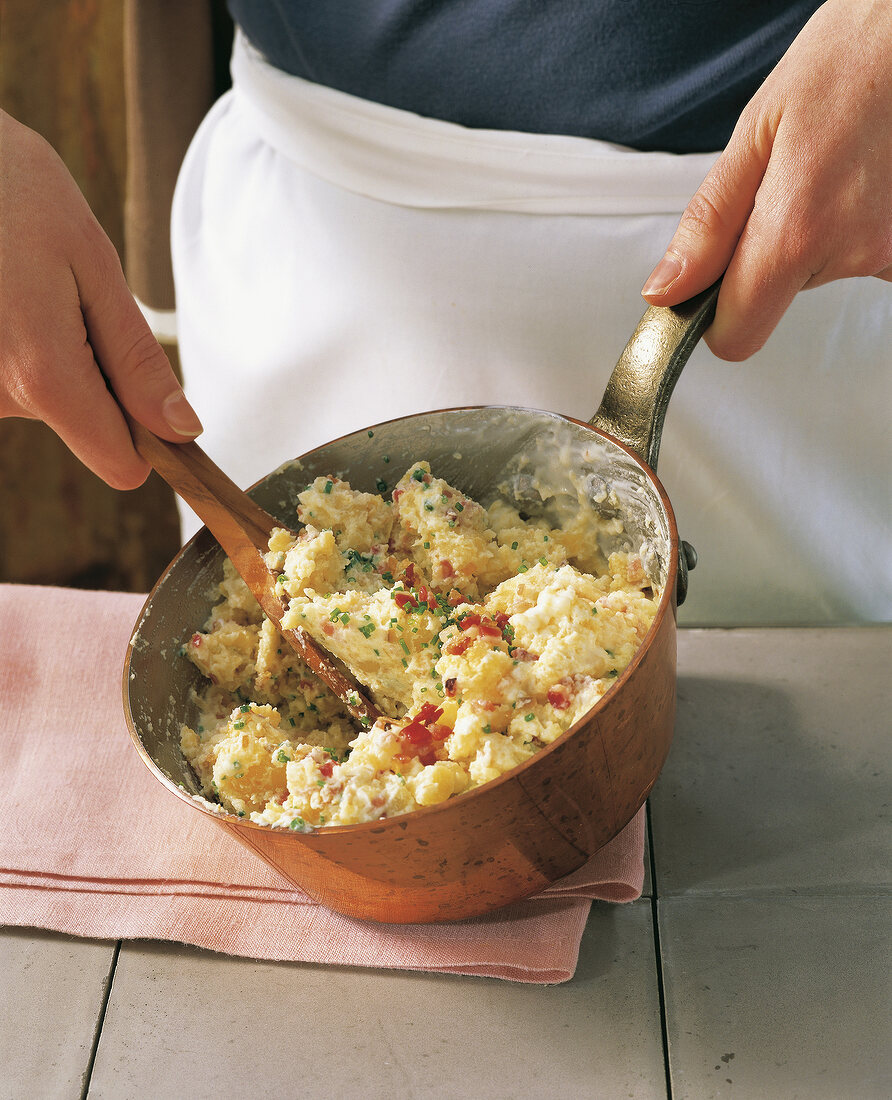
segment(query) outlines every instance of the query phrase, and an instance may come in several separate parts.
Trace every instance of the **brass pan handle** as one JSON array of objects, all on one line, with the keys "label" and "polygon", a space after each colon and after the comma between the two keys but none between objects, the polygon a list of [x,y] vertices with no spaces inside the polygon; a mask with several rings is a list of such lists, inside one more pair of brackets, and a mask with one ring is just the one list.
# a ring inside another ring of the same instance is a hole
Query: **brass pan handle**
[{"label": "brass pan handle", "polygon": [[665,415],[672,392],[683,368],[700,338],[713,320],[721,281],[685,302],[673,307],[648,307],[618,361],[609,381],[600,406],[590,422],[592,426],[614,437],[631,448],[644,463],[656,470]]},{"label": "brass pan handle", "polygon": [[[600,406],[589,424],[628,445],[651,469],[656,470],[666,410],[676,383],[697,342],[714,319],[721,279],[706,290],[675,307],[648,307],[618,361],[609,381]],[[696,566],[697,554],[691,545],[681,540],[679,548],[678,573],[676,593],[678,607],[684,602],[688,588],[688,572]]]}]

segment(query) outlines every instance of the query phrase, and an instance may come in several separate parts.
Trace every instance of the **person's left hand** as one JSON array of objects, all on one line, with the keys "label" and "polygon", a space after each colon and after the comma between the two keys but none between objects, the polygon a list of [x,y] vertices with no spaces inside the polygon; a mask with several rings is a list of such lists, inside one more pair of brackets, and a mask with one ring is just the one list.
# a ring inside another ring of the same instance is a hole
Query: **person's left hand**
[{"label": "person's left hand", "polygon": [[685,211],[667,251],[642,292],[651,305],[676,305],[707,287],[724,273],[715,319],[704,339],[719,358],[742,361],[761,348],[798,292],[849,276],[874,276],[892,282],[892,2],[888,0],[829,0],[814,15],[744,110],[726,148]]}]

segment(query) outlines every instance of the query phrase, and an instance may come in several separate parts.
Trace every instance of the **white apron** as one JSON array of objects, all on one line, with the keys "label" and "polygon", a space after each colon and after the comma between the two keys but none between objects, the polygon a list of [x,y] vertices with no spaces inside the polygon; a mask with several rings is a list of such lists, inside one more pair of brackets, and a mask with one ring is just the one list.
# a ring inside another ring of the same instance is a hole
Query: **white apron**
[{"label": "white apron", "polygon": [[[237,482],[247,486],[288,459],[344,433],[404,414],[464,404],[518,404],[589,418],[599,403],[612,367],[645,307],[639,289],[670,239],[681,214],[715,156],[644,153],[581,138],[469,129],[372,103],[281,73],[238,37],[233,58],[234,88],[216,105],[198,132],[182,169],[172,213],[179,342],[188,395],[206,427],[201,444]],[[892,610],[892,579],[889,436],[892,293],[888,284],[862,278],[800,294],[764,349],[745,364],[721,363],[701,344],[678,383],[666,420],[659,473],[676,511],[679,531],[701,554],[680,621],[691,624],[812,623],[888,619]]]}]

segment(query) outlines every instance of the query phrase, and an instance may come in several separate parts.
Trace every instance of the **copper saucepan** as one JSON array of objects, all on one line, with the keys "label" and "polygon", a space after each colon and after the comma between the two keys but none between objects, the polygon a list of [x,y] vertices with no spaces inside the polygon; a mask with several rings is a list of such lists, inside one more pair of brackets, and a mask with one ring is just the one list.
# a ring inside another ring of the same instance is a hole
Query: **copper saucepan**
[{"label": "copper saucepan", "polygon": [[678,308],[648,308],[613,372],[600,407],[590,424],[548,412],[514,408],[484,407],[444,410],[402,418],[356,432],[316,449],[264,478],[250,494],[286,524],[293,524],[297,495],[315,476],[336,474],[361,491],[378,492],[380,479],[392,484],[416,459],[427,459],[435,473],[485,505],[501,491],[532,512],[556,513],[586,497],[609,518],[619,516],[624,527],[603,549],[644,547],[651,579],[662,591],[655,620],[634,659],[605,696],[566,733],[529,760],[495,780],[441,804],[388,820],[303,833],[260,826],[207,806],[179,747],[180,726],[193,714],[189,691],[200,680],[196,668],[176,654],[183,643],[207,619],[222,571],[222,551],[205,528],[188,543],[164,573],[143,607],[127,652],[123,681],[125,713],[133,741],[147,766],[173,794],[214,821],[314,899],[349,916],[387,922],[429,922],[477,916],[537,892],[576,869],[615,836],[641,808],[667,757],[674,724],[676,667],[676,606],[684,599],[693,552],[679,540],[669,499],[654,473],[666,407],[679,373],[715,312],[717,285]]}]

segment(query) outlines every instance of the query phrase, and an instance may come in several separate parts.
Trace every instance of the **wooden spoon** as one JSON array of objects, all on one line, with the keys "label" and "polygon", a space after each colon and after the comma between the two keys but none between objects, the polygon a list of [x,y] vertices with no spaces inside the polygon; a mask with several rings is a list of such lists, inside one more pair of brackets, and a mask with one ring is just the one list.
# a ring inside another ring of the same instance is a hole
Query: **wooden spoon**
[{"label": "wooden spoon", "polygon": [[165,441],[128,416],[128,423],[136,450],[198,515],[215,537],[265,613],[306,664],[335,694],[364,726],[371,725],[381,715],[366,693],[325,648],[319,644],[302,628],[284,628],[282,622],[286,607],[277,591],[276,579],[267,566],[264,557],[272,529],[285,526],[260,507],[223,472],[194,441],[180,444]]}]

